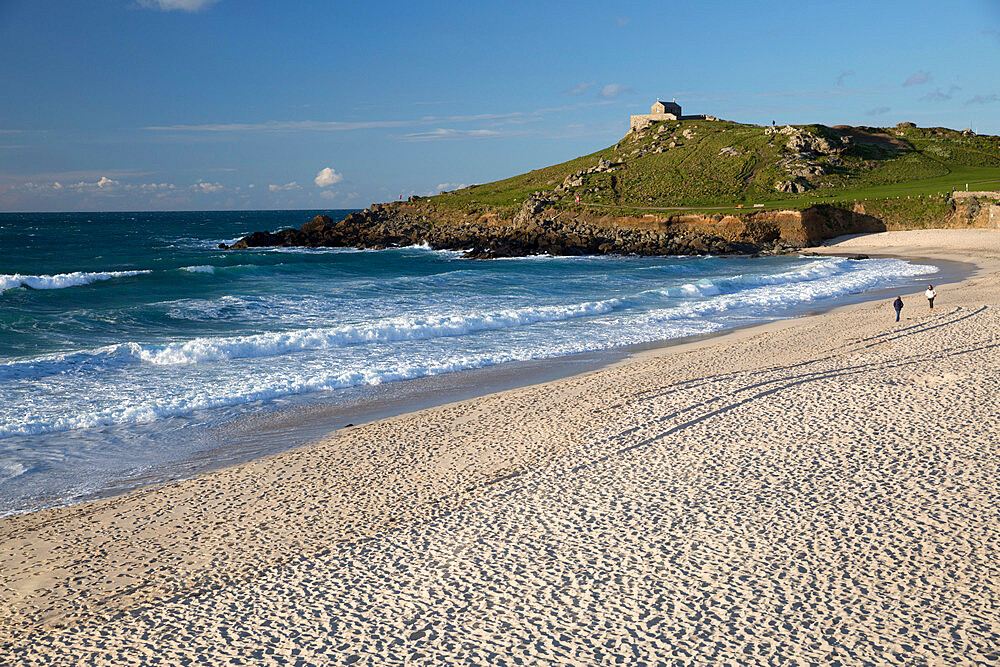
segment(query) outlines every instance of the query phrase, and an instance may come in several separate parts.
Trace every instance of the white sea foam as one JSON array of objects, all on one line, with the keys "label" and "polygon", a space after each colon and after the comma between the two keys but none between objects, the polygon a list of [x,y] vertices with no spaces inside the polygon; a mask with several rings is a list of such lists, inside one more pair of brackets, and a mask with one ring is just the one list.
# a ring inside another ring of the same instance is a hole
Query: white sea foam
[{"label": "white sea foam", "polygon": [[[937,272],[937,267],[909,263],[902,260],[886,259],[854,264],[851,260],[839,260],[811,265],[800,270],[766,276],[738,276],[720,281],[737,287],[723,290],[716,284],[700,286],[702,296],[707,296],[710,290],[718,290],[708,298],[678,306],[650,312],[645,315],[647,321],[710,317],[721,315],[734,315],[751,318],[765,318],[770,313],[779,313],[786,309],[819,300],[858,294],[877,287],[891,279],[922,276]],[[683,286],[699,289],[697,284]],[[835,273],[838,266],[843,270],[840,274]],[[681,295],[694,295],[692,291]]]},{"label": "white sea foam", "polygon": [[501,310],[487,313],[393,317],[365,324],[318,328],[230,337],[203,337],[184,342],[161,345],[151,345],[129,342],[92,350],[50,355],[0,364],[0,379],[27,379],[71,371],[84,366],[120,365],[129,361],[164,366],[277,356],[309,350],[320,350],[364,343],[410,341],[459,336],[479,332],[516,327],[546,322],[556,322],[609,313],[623,304],[618,298],[602,301],[560,306],[542,306],[531,308]]},{"label": "white sea foam", "polygon": [[85,285],[100,281],[151,273],[151,270],[137,270],[133,271],[87,272],[77,272],[48,275],[0,274],[0,292],[21,287],[41,290],[50,289],[59,289]]},{"label": "white sea foam", "polygon": [[[437,249],[432,248],[427,240],[424,240],[419,243],[400,248],[406,250],[415,250],[428,252],[447,257],[460,257],[465,254],[468,250],[459,250]],[[384,250],[393,250],[396,248],[388,248]]]},{"label": "white sea foam", "polygon": [[434,315],[441,307],[455,308],[448,295],[425,290],[430,314],[415,313],[347,323],[358,315],[337,312],[341,325],[237,336],[203,337],[157,345],[132,342],[0,364],[0,394],[5,394],[7,407],[0,406],[0,436],[29,435],[125,423],[142,423],[201,410],[265,401],[288,395],[384,383],[521,360],[550,357],[716,331],[740,322],[773,318],[818,300],[838,298],[936,271],[934,267],[895,260],[854,261],[823,258],[787,271],[706,278],[671,287],[624,292],[613,298],[572,304],[489,309],[491,296],[467,300],[487,307]]},{"label": "white sea foam", "polygon": [[544,322],[561,321],[607,313],[620,306],[622,302],[618,298],[602,301],[560,306],[543,306],[531,308],[502,310],[488,313],[394,317],[368,324],[321,328],[221,338],[199,338],[182,343],[173,343],[163,346],[139,346],[138,356],[142,361],[159,365],[186,364],[253,357],[277,356],[304,350],[326,349],[362,343],[404,341],[457,336],[483,331],[509,328]]},{"label": "white sea foam", "polygon": [[547,253],[539,253],[527,255],[508,257],[500,257],[489,260],[495,262],[504,262],[539,261],[556,260],[578,262],[583,261],[598,262],[612,260],[619,260],[623,257],[592,255],[554,255]]},{"label": "white sea foam", "polygon": [[26,466],[18,462],[0,462],[0,481],[8,480],[22,475],[29,470]]},{"label": "white sea foam", "polygon": [[189,266],[181,267],[181,270],[194,273],[202,273],[215,274],[216,267],[209,265],[195,265]]},{"label": "white sea foam", "polygon": [[367,250],[350,247],[318,247],[314,248],[308,247],[262,247],[249,249],[264,252],[273,253],[296,254],[340,254],[349,253],[376,252],[372,250]]},{"label": "white sea foam", "polygon": [[8,361],[0,364],[0,382],[23,381],[43,378],[48,376],[69,374],[86,370],[103,370],[133,363],[140,349],[137,343],[123,343],[89,350],[41,355],[27,360]]},{"label": "white sea foam", "polygon": [[[0,380],[20,380],[91,369],[120,367],[127,364],[146,363],[157,366],[185,365],[251,358],[275,357],[312,350],[323,350],[369,343],[388,343],[464,336],[490,331],[511,329],[549,322],[565,322],[604,315],[629,306],[630,298],[622,297],[600,301],[444,315],[408,315],[332,327],[312,327],[288,331],[224,337],[201,337],[186,341],[157,345],[130,342],[89,350],[44,356],[0,364]],[[641,316],[626,312],[623,321],[661,321],[740,313],[753,318],[815,300],[859,293],[894,277],[924,275],[937,270],[932,266],[912,264],[899,260],[870,260],[859,263],[847,260],[821,260],[792,271],[761,275],[748,274],[713,280],[706,279],[649,293],[695,300],[686,305],[652,309]],[[212,310],[210,319],[220,314]]]},{"label": "white sea foam", "polygon": [[[453,352],[444,357],[413,359],[404,358],[384,359],[359,368],[344,369],[330,368],[325,364],[302,368],[294,372],[275,372],[262,376],[253,375],[239,376],[237,381],[207,386],[193,382],[183,390],[156,397],[144,397],[132,402],[127,389],[117,389],[115,395],[126,400],[114,400],[92,408],[54,415],[43,410],[20,412],[0,426],[0,437],[25,436],[122,424],[149,423],[160,419],[189,414],[195,411],[241,405],[299,394],[341,389],[363,385],[377,385],[533,359],[553,357],[641,342],[645,338],[618,332],[609,333],[602,342],[579,340],[555,341],[529,348],[518,347],[482,352]],[[708,322],[669,323],[658,330],[667,338],[707,333],[718,329],[722,326]]]},{"label": "white sea foam", "polygon": [[[861,288],[867,288],[889,279],[903,277],[914,277],[937,272],[936,267],[909,263],[902,260],[889,259],[857,261],[839,258],[816,261],[791,271],[771,274],[740,274],[729,277],[705,279],[675,287],[655,291],[667,296],[700,297],[742,291],[749,287],[765,286],[802,285],[805,294],[814,291],[818,294],[833,296],[839,293],[850,294]],[[813,282],[820,284],[820,289],[814,290]]]}]

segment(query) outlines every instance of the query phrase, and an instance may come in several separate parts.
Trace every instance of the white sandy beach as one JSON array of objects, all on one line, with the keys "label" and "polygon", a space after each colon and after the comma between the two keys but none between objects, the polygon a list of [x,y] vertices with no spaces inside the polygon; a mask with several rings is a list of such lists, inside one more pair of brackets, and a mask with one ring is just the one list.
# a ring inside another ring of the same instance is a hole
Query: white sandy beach
[{"label": "white sandy beach", "polygon": [[597,372],[457,403],[339,431],[320,444],[117,498],[0,519],[0,664],[637,664],[994,665],[1000,656],[1000,230],[931,230],[870,235],[840,241],[825,250],[962,260],[979,267],[974,277],[943,287],[933,312],[919,290],[904,295],[903,321],[897,324],[887,299],[648,353]]}]

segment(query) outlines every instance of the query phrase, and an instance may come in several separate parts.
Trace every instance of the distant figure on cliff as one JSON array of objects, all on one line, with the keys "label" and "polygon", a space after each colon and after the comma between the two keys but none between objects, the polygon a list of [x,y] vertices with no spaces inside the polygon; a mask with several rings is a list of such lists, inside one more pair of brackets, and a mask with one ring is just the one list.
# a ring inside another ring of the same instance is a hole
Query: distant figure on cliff
[{"label": "distant figure on cliff", "polygon": [[928,285],[928,289],[925,291],[925,295],[928,300],[930,309],[933,310],[934,306],[934,300],[937,294],[932,285]]},{"label": "distant figure on cliff", "polygon": [[903,307],[903,302],[901,297],[897,296],[893,304],[896,314],[896,322],[900,322],[900,314]]}]

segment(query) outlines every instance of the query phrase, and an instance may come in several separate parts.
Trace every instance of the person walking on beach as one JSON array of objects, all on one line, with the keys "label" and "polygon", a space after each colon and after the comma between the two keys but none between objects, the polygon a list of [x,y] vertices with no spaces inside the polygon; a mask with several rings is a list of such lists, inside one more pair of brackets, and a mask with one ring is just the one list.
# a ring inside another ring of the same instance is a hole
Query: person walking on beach
[{"label": "person walking on beach", "polygon": [[901,297],[897,296],[893,304],[896,314],[896,322],[900,322],[900,314],[903,307],[903,302]]},{"label": "person walking on beach", "polygon": [[934,305],[934,300],[937,294],[932,285],[928,285],[928,288],[925,292],[925,296],[927,297],[929,304],[929,308],[933,311]]}]

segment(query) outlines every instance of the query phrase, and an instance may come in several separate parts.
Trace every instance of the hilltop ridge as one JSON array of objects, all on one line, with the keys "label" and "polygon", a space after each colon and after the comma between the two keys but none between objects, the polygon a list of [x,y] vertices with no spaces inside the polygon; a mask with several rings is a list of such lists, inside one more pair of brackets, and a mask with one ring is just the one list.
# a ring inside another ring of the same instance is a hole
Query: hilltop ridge
[{"label": "hilltop ridge", "polygon": [[473,186],[428,198],[437,205],[503,210],[537,192],[559,202],[580,196],[580,203],[642,209],[669,208],[696,210],[732,209],[760,204],[762,208],[802,208],[814,203],[918,194],[944,195],[966,183],[986,183],[991,191],[1000,188],[1000,138],[944,128],[919,128],[908,122],[889,128],[811,125],[768,127],[717,120],[680,120],[655,122],[638,131],[630,131],[617,144],[576,159],[495,182]]}]

